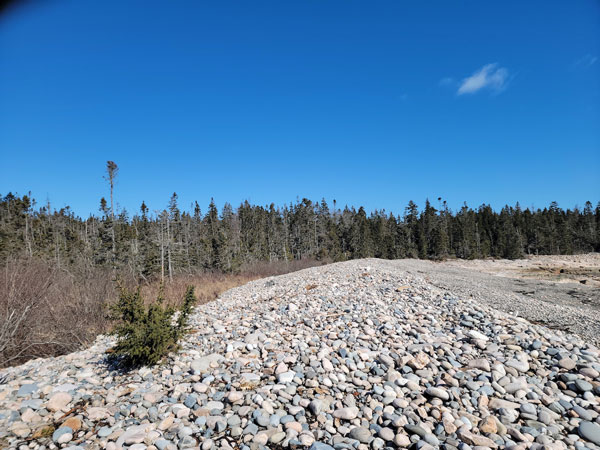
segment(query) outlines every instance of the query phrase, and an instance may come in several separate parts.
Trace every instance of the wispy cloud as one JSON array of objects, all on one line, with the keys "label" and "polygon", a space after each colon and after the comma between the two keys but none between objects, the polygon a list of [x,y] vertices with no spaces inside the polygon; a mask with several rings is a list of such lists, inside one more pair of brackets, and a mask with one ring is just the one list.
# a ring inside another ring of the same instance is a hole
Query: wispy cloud
[{"label": "wispy cloud", "polygon": [[573,69],[580,68],[586,68],[590,67],[595,64],[598,60],[598,57],[590,54],[586,54],[581,58],[577,60],[573,63],[571,68]]},{"label": "wispy cloud", "polygon": [[508,69],[501,67],[496,63],[485,65],[470,76],[463,79],[457,91],[457,95],[473,94],[484,89],[488,89],[497,92],[501,92],[506,86],[508,78]]}]

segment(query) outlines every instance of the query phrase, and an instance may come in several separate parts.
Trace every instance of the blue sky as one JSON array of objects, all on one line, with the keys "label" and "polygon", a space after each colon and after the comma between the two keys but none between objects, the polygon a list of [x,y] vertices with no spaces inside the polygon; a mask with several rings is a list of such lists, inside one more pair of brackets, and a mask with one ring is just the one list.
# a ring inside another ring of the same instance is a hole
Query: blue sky
[{"label": "blue sky", "polygon": [[497,208],[506,203],[542,207],[556,199],[563,208],[600,200],[600,3],[593,1],[403,2],[331,1],[128,1],[46,0],[15,7],[0,17],[0,151],[2,158],[0,193],[31,191],[40,203],[49,199],[55,207],[69,205],[81,216],[97,211],[100,197],[109,195],[103,176],[106,160],[114,160],[121,167],[115,195],[120,206],[135,211],[144,199],[151,209],[163,208],[174,191],[184,208],[197,199],[204,211],[212,196],[220,207],[226,200],[235,206],[245,199],[258,204],[283,204],[305,197],[401,212],[411,198],[421,206],[426,198],[444,197],[452,208],[488,203]]}]

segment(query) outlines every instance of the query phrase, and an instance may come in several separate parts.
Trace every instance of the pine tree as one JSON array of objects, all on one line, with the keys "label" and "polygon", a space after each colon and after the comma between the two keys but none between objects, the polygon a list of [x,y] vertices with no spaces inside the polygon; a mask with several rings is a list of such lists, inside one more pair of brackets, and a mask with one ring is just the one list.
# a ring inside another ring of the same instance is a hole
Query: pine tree
[{"label": "pine tree", "polygon": [[324,199],[319,202],[303,199],[278,209],[273,203],[265,207],[245,202],[235,209],[226,203],[220,215],[213,200],[204,217],[197,202],[193,204],[190,212],[180,210],[176,193],[171,196],[166,209],[152,212],[144,201],[137,214],[129,215],[125,208],[119,211],[104,198],[100,200],[100,212],[85,219],[77,218],[68,206],[55,211],[48,202],[39,206],[30,195],[20,196],[10,193],[0,198],[0,259],[3,264],[13,258],[42,258],[62,269],[77,267],[109,269],[138,280],[148,280],[156,276],[170,279],[181,273],[191,273],[198,270],[216,270],[232,272],[261,261],[275,262],[306,258],[337,261],[362,257],[401,258],[405,257],[446,258],[519,257],[524,254],[568,254],[600,250],[600,203],[595,207],[588,201],[583,208],[562,209],[555,202],[542,209],[505,206],[499,213],[484,203],[475,210],[465,205],[454,214],[439,197],[439,210],[427,201],[422,212],[411,200],[401,218],[380,210],[368,215],[364,208],[338,207],[336,201],[331,211]]}]

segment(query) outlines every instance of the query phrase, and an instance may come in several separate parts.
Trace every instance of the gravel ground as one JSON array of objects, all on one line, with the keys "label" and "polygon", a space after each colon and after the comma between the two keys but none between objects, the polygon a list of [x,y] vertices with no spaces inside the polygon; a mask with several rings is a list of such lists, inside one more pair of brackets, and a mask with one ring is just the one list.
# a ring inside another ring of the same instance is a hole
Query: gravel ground
[{"label": "gravel ground", "polygon": [[471,269],[496,275],[512,278],[525,278],[550,281],[556,283],[566,283],[583,284],[600,288],[600,252],[574,255],[553,255],[531,256],[516,260],[496,259],[474,260],[460,260],[456,259],[446,261],[443,265]]},{"label": "gravel ground", "polygon": [[[481,303],[503,311],[549,327],[577,334],[596,345],[600,345],[600,288],[575,282],[570,283],[535,279],[530,273],[527,278],[519,277],[518,267],[523,266],[522,261],[483,261],[440,263],[418,260],[399,260],[391,262],[399,270],[421,277],[433,285],[458,295],[470,297]],[[561,257],[545,257],[544,262],[560,265]]]},{"label": "gravel ground", "polygon": [[104,362],[105,350],[115,343],[108,337],[99,337],[94,347],[70,355],[32,361],[0,373],[0,447],[41,450],[58,448],[156,450],[238,448],[246,450],[291,448],[376,450],[397,448],[500,449],[600,449],[600,352],[590,341],[504,313],[466,295],[433,286],[435,270],[428,271],[430,283],[416,262],[361,260],[320,267],[253,282],[227,292],[214,302],[199,306],[191,317],[193,331],[182,344],[182,349],[162,365],[124,374],[110,370]]}]

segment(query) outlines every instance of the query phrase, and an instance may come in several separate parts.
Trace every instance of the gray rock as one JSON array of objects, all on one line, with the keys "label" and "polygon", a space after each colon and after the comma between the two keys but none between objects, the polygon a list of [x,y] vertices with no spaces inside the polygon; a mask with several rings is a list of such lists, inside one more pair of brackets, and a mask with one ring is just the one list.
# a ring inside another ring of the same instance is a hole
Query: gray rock
[{"label": "gray rock", "polygon": [[589,421],[591,422],[593,418],[592,414],[586,409],[577,404],[574,404],[572,408],[577,414],[577,415],[585,421]]},{"label": "gray rock", "polygon": [[195,395],[191,394],[187,396],[184,401],[184,405],[189,408],[193,408],[196,404],[197,400],[197,398]]},{"label": "gray rock", "polygon": [[318,399],[314,399],[309,403],[308,408],[311,413],[316,416],[317,415],[324,411],[325,407],[325,405],[323,401]]},{"label": "gray rock", "polygon": [[280,383],[291,383],[293,380],[295,376],[295,372],[291,371],[286,371],[288,372],[284,372],[277,375],[277,381]]},{"label": "gray rock", "polygon": [[315,441],[309,448],[309,450],[334,450],[334,447],[331,446],[327,444],[321,442]]},{"label": "gray rock", "polygon": [[225,406],[223,402],[215,401],[209,401],[206,405],[205,407],[210,411],[216,410],[219,411],[223,410]]},{"label": "gray rock", "polygon": [[428,433],[423,436],[423,440],[429,444],[435,446],[435,447],[439,446],[440,443],[438,439],[435,435],[431,433]]},{"label": "gray rock", "polygon": [[250,423],[244,428],[243,433],[244,434],[256,435],[258,432],[258,427],[257,425],[253,423]]},{"label": "gray rock", "polygon": [[511,367],[515,369],[520,372],[527,372],[529,369],[529,364],[526,362],[515,359],[513,359],[508,361],[504,364],[508,367]]},{"label": "gray rock", "polygon": [[378,450],[382,449],[385,445],[385,441],[382,439],[377,437],[372,440],[370,445],[373,450]]},{"label": "gray rock", "polygon": [[424,438],[427,433],[428,432],[421,427],[417,425],[410,424],[406,424],[405,426],[404,424],[404,428],[408,433],[417,435],[422,438]]},{"label": "gray rock", "polygon": [[112,428],[107,426],[102,426],[97,432],[98,436],[101,437],[105,437],[109,436],[113,432]]},{"label": "gray rock", "polygon": [[255,420],[256,424],[257,424],[262,427],[266,427],[269,426],[270,422],[270,418],[264,415],[259,415]]},{"label": "gray rock", "polygon": [[213,353],[196,359],[191,362],[190,366],[192,373],[199,375],[210,371],[213,364],[217,364],[224,358],[219,354]]},{"label": "gray rock", "polygon": [[73,430],[69,427],[58,427],[54,432],[52,436],[52,440],[56,443],[63,443],[68,442],[72,439],[73,435]]},{"label": "gray rock", "polygon": [[166,447],[173,444],[172,443],[172,442],[162,438],[157,440],[152,444],[159,450],[165,450]]},{"label": "gray rock", "polygon": [[350,431],[349,436],[353,439],[357,440],[362,443],[368,443],[371,441],[372,437],[371,433],[368,428],[362,427],[355,427]]},{"label": "gray rock", "polygon": [[40,409],[43,403],[43,399],[29,399],[21,402],[21,408],[31,408],[32,410],[36,410]]},{"label": "gray rock", "polygon": [[441,388],[433,387],[428,387],[425,391],[426,394],[433,397],[439,398],[445,401],[449,400],[449,396],[448,392]]},{"label": "gray rock", "polygon": [[593,385],[590,383],[582,379],[576,379],[575,382],[576,387],[579,391],[584,392],[590,391],[593,389]]},{"label": "gray rock", "polygon": [[286,435],[286,433],[284,432],[278,432],[272,434],[269,439],[269,442],[273,444],[278,444],[285,439]]},{"label": "gray rock", "polygon": [[348,407],[344,408],[341,408],[334,411],[333,416],[340,419],[347,420],[352,420],[358,417],[359,409],[356,407]]},{"label": "gray rock", "polygon": [[578,432],[581,437],[597,445],[600,445],[600,425],[595,423],[586,421],[582,421],[578,428]]},{"label": "gray rock", "polygon": [[530,403],[525,403],[520,406],[520,411],[523,413],[535,415],[537,415],[536,406]]},{"label": "gray rock", "polygon": [[386,427],[382,427],[378,432],[378,436],[382,439],[386,441],[393,441],[395,436],[395,435],[394,431],[390,428]]},{"label": "gray rock", "polygon": [[30,395],[38,391],[39,387],[37,383],[31,383],[27,384],[23,384],[19,389],[17,393],[17,397],[25,397]]},{"label": "gray rock", "polygon": [[191,436],[186,436],[179,440],[179,441],[177,445],[179,449],[193,448],[197,446],[197,442],[195,438]]}]

